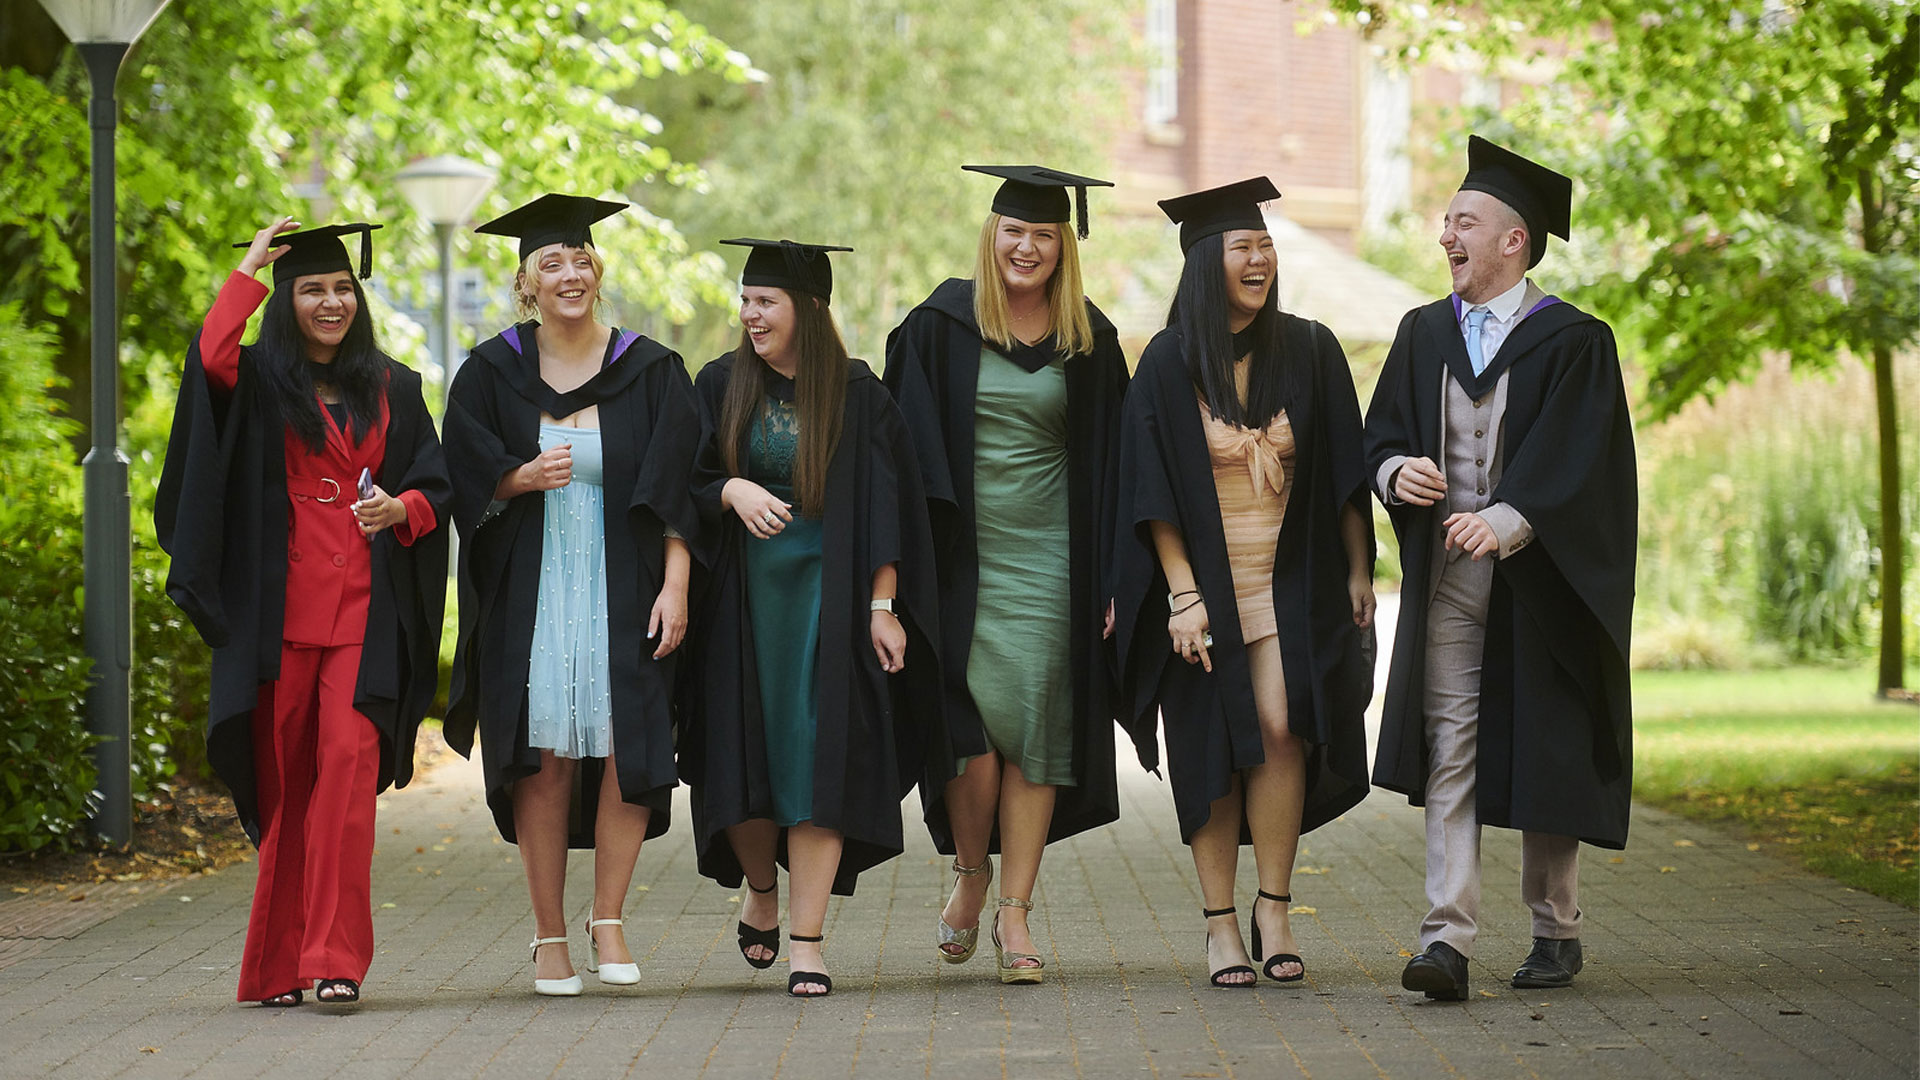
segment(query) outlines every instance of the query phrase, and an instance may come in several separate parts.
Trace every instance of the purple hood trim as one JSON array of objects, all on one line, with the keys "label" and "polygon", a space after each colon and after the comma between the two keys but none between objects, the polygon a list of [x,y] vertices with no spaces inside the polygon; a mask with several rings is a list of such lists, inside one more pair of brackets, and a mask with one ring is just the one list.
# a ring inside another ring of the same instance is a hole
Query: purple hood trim
[{"label": "purple hood trim", "polygon": [[[608,363],[609,365],[620,357],[642,335],[632,330],[625,330],[620,332]],[[500,336],[517,354],[524,354],[524,349],[522,345],[517,325],[508,327]]]}]

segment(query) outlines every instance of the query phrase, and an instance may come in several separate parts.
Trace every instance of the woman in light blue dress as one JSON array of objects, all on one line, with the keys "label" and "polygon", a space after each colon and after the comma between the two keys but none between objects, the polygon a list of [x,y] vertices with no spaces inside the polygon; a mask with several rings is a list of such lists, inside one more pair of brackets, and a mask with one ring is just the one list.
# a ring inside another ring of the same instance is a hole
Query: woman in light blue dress
[{"label": "woman in light blue dress", "polygon": [[478,346],[454,382],[445,426],[455,480],[455,518],[461,530],[461,629],[446,728],[450,744],[465,754],[480,735],[489,806],[503,837],[519,845],[532,899],[536,993],[567,997],[583,991],[569,957],[564,888],[569,847],[594,849],[594,899],[579,922],[601,983],[627,986],[640,979],[623,934],[623,908],[642,841],[665,831],[675,773],[671,708],[676,650],[686,629],[690,548],[698,526],[687,483],[700,431],[690,380],[677,355],[637,334],[607,326],[595,318],[604,266],[586,227],[621,206],[573,196],[547,196],[480,229],[520,237],[522,264],[514,289],[524,315],[537,315]]}]

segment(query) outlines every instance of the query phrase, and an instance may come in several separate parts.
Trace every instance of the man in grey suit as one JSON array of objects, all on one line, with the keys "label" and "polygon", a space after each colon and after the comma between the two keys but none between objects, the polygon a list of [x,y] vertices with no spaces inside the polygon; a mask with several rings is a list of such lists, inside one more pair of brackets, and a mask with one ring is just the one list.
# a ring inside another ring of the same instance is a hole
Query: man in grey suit
[{"label": "man in grey suit", "polygon": [[1407,313],[1366,416],[1368,466],[1401,543],[1402,602],[1373,781],[1426,806],[1428,912],[1420,927],[1421,952],[1406,965],[1402,986],[1441,1000],[1464,1000],[1479,921],[1481,825],[1522,830],[1522,894],[1531,913],[1533,949],[1511,979],[1516,988],[1564,987],[1582,968],[1577,852],[1581,841],[1618,849],[1625,844],[1630,791],[1631,723],[1626,673],[1638,510],[1631,425],[1613,334],[1604,322],[1541,290],[1526,274],[1545,253],[1547,235],[1570,235],[1571,180],[1477,136],[1470,139],[1468,173],[1448,209],[1440,242],[1451,264],[1453,295]]}]

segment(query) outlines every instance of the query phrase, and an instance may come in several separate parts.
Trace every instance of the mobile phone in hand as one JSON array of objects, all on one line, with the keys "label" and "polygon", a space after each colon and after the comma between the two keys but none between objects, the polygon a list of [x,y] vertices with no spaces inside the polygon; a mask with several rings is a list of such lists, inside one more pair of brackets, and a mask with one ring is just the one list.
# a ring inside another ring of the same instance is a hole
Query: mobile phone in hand
[{"label": "mobile phone in hand", "polygon": [[359,499],[363,501],[372,498],[375,492],[374,486],[369,468],[363,468],[358,481],[358,491]]}]

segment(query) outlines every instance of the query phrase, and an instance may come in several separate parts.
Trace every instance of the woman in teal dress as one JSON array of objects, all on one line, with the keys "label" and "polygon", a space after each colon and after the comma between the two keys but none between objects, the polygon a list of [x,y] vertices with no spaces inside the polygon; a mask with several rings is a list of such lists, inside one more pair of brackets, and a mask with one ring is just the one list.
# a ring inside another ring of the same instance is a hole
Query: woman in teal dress
[{"label": "woman in teal dress", "polygon": [[1067,187],[1079,190],[1081,237],[1085,235],[1085,187],[1107,182],[1031,166],[967,166],[1004,179],[981,233],[974,279],[948,279],[890,336],[885,381],[912,426],[939,544],[944,722],[921,789],[929,828],[940,850],[954,855],[956,885],[938,923],[936,945],[947,963],[963,963],[973,956],[993,874],[990,852],[1004,853],[993,935],[1002,983],[1040,983],[1045,967],[1027,922],[1045,845],[1117,818],[1105,575],[1110,542],[1121,403],[1129,377],[1113,326],[1083,295]]},{"label": "woman in teal dress", "polygon": [[820,950],[830,892],[851,893],[857,873],[901,852],[898,804],[916,779],[925,738],[914,702],[937,703],[937,687],[904,685],[909,658],[937,679],[929,630],[934,612],[931,543],[917,469],[900,415],[866,364],[848,357],[830,313],[832,247],[741,239],[752,249],[743,278],[740,347],[703,368],[696,382],[706,435],[695,475],[695,498],[715,545],[703,554],[713,570],[697,615],[688,727],[681,746],[681,770],[691,784],[700,869],[726,886],[749,885],[736,931],[743,956],[756,969],[772,965],[779,945],[778,862],[790,868],[791,971],[787,991],[798,997],[825,995],[833,986]]}]

